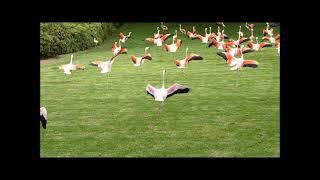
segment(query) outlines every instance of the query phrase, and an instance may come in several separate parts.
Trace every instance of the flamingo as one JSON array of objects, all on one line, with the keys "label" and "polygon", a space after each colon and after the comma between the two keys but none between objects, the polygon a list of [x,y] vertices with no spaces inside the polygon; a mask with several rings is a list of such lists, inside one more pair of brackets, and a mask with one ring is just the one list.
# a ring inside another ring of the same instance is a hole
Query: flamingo
[{"label": "flamingo", "polygon": [[221,50],[226,49],[227,46],[230,46],[230,43],[228,42],[224,42],[224,36],[220,36],[222,37],[221,41],[218,41],[214,38],[213,37],[211,43],[210,41],[208,47],[211,47],[213,44],[216,48]]},{"label": "flamingo", "polygon": [[251,31],[252,30],[257,26],[254,24],[248,24],[247,21],[245,27],[249,30]]},{"label": "flamingo", "polygon": [[44,107],[40,107],[40,121],[42,125],[43,128],[46,129],[47,119],[47,109]]},{"label": "flamingo", "polygon": [[114,42],[113,47],[112,45],[112,49],[113,55],[115,55],[119,53],[122,54],[126,54],[127,52],[127,48],[122,48],[121,45],[121,39],[119,39],[119,46],[117,46],[117,42]]},{"label": "flamingo", "polygon": [[168,97],[173,95],[177,93],[186,93],[190,90],[189,88],[179,84],[175,83],[168,88],[166,90],[164,83],[165,70],[163,70],[163,75],[162,73],[163,78],[162,87],[160,88],[156,88],[149,84],[146,86],[146,90],[148,94],[152,95],[155,99],[155,101],[159,101],[162,102]]},{"label": "flamingo", "polygon": [[266,36],[267,35],[272,36],[273,34],[273,28],[269,29],[263,30],[263,35]]},{"label": "flamingo", "polygon": [[220,28],[218,25],[218,31],[216,37],[215,37],[218,42],[222,40],[222,35],[223,37],[223,38],[228,39],[229,38],[225,33],[224,35],[224,31],[223,29],[220,33]]},{"label": "flamingo", "polygon": [[268,22],[266,22],[267,27],[265,28],[267,29],[263,29],[263,34],[264,36],[269,35],[269,36],[273,35],[273,28],[270,29],[270,26]]},{"label": "flamingo", "polygon": [[188,46],[186,49],[186,55],[184,59],[180,60],[176,60],[175,62],[176,66],[179,66],[176,68],[186,68],[186,65],[190,62],[188,61],[195,60],[202,60],[203,58],[199,55],[192,53],[191,52],[188,56],[187,54],[188,50]]},{"label": "flamingo", "polygon": [[95,37],[94,40],[93,40],[97,47],[98,42]]},{"label": "flamingo", "polygon": [[105,74],[109,72],[111,72],[112,66],[112,65],[116,59],[117,56],[121,54],[119,51],[117,54],[113,56],[110,60],[104,61],[103,61],[97,65],[99,66],[97,67],[101,68],[101,73]]},{"label": "flamingo", "polygon": [[59,66],[59,69],[63,69],[65,74],[67,75],[71,74],[71,70],[76,70],[76,65],[73,65],[72,62],[73,58],[73,54],[71,54],[71,56],[70,63],[68,64],[66,64]]},{"label": "flamingo", "polygon": [[173,40],[172,44],[169,45],[165,44],[164,47],[166,51],[171,52],[176,52],[181,46],[182,41],[179,39],[176,40],[176,43],[174,43],[174,39],[175,41],[174,37]]},{"label": "flamingo", "polygon": [[158,26],[157,28],[157,34],[154,34],[154,39],[159,38],[163,36],[163,34],[160,34],[160,31]]},{"label": "flamingo", "polygon": [[172,34],[166,34],[160,38],[146,38],[145,40],[153,43],[157,45],[158,46],[162,46],[163,42],[165,41],[167,37],[171,35]]},{"label": "flamingo", "polygon": [[193,31],[192,32],[188,31],[187,34],[188,38],[192,38],[193,39],[197,38],[196,35],[197,34],[196,31],[195,26],[193,26]]},{"label": "flamingo", "polygon": [[161,22],[161,26],[162,30],[166,32],[168,35],[168,27],[163,24],[163,22]]},{"label": "flamingo", "polygon": [[238,33],[238,40],[235,41],[232,39],[229,40],[229,45],[232,46],[238,46],[244,42],[251,40],[249,38],[241,37],[241,34],[243,37],[243,33],[241,31],[241,25]]},{"label": "flamingo", "polygon": [[201,43],[208,43],[208,40],[214,37],[216,35],[212,34],[208,34],[207,32],[207,28],[205,28],[205,36],[202,36],[198,34],[195,36],[203,42]]},{"label": "flamingo", "polygon": [[123,44],[124,43],[131,37],[131,33],[133,32],[129,32],[129,33],[126,37],[122,31],[120,34],[120,40]]},{"label": "flamingo", "polygon": [[147,60],[152,60],[151,54],[149,53],[147,53],[147,51],[149,48],[150,47],[146,47],[145,50],[145,52],[143,56],[141,57],[137,57],[134,55],[131,56],[131,59],[134,64],[134,66],[141,66],[147,58]]},{"label": "flamingo", "polygon": [[274,35],[270,35],[270,37],[265,36],[261,38],[264,40],[267,40],[271,42],[269,43],[275,44],[276,40],[278,40],[280,38],[280,34],[279,34],[275,37],[272,36]]},{"label": "flamingo", "polygon": [[187,35],[186,34],[186,30],[181,28],[181,24],[179,24],[180,28],[180,30],[181,34]]},{"label": "flamingo", "polygon": [[220,31],[220,27],[218,27],[218,31],[216,36],[215,39],[219,42],[222,40],[222,36],[224,36],[224,33],[223,35],[224,31],[223,29],[221,33]]},{"label": "flamingo", "polygon": [[272,46],[270,43],[263,42],[259,44],[258,41],[258,37],[256,37],[256,42],[254,45],[253,41],[249,41],[248,44],[248,46],[251,50],[256,51],[257,51],[262,48]]},{"label": "flamingo", "polygon": [[242,52],[244,54],[250,52],[254,52],[249,48],[241,48],[243,49],[236,47],[237,48],[232,48],[227,46],[225,49],[225,52],[217,52],[218,55],[226,59],[227,60],[225,57],[226,57],[226,53],[230,53],[231,56],[240,56]]},{"label": "flamingo", "polygon": [[[258,62],[253,60],[244,60],[242,50],[239,52],[241,53],[241,57],[239,58],[234,58],[233,56],[232,62],[228,62],[231,63],[228,65],[232,66],[234,66],[229,69],[231,70],[237,70],[243,67],[249,67],[256,68],[258,66]],[[245,46],[241,45],[241,49]]]}]

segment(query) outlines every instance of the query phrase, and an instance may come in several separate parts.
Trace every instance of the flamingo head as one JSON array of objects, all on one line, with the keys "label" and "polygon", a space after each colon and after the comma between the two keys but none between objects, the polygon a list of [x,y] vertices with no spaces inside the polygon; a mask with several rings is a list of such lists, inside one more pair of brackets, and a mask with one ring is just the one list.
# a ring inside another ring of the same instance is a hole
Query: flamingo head
[{"label": "flamingo head", "polygon": [[180,66],[180,64],[179,60],[176,60],[175,62],[176,66]]}]

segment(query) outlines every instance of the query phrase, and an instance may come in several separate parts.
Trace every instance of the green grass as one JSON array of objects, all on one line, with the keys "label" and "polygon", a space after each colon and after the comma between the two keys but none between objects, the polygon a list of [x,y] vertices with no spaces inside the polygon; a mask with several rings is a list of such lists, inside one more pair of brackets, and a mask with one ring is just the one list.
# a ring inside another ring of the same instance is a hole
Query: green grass
[{"label": "green grass", "polygon": [[[219,51],[215,47],[208,48],[198,40],[190,40],[184,37],[177,36],[183,40],[182,48],[174,55],[164,51],[150,43],[142,40],[147,37],[152,37],[160,23],[126,23],[117,32],[124,31],[126,35],[131,30],[132,37],[126,45],[128,49],[128,55],[121,55],[114,63],[108,81],[106,76],[101,74],[97,67],[88,65],[92,60],[112,57],[111,47],[114,41],[118,41],[119,37],[117,33],[110,40],[95,48],[80,52],[74,53],[74,63],[81,63],[86,65],[86,69],[82,71],[73,71],[71,76],[65,76],[58,66],[70,62],[70,53],[47,64],[41,64],[41,105],[47,106],[48,114],[48,122],[46,131],[40,127],[41,157],[280,157],[280,70],[279,59],[276,48],[265,48],[258,52],[244,54],[245,59],[254,59],[260,63],[258,68],[243,68],[240,72],[231,71],[225,61],[215,53]],[[163,67],[167,70],[166,77],[166,86],[177,83],[191,87],[191,92],[184,94],[178,94],[168,98],[163,104],[154,101],[153,97],[146,94],[145,88],[148,83],[157,87],[161,86],[161,76]],[[204,56],[203,60],[191,61],[185,70],[177,69],[174,63],[174,59],[184,59],[186,46],[190,47],[188,51]],[[147,62],[140,67],[135,67],[129,58],[131,54],[142,55],[146,46],[150,47],[153,60]],[[244,23],[226,23],[225,33],[236,39],[238,28],[240,24],[247,38],[250,34],[244,27]],[[217,32],[217,26],[213,23],[182,23],[182,27],[190,31],[194,24],[198,32],[204,35],[204,27],[212,26],[212,31]],[[261,37],[265,23],[259,23],[255,31],[255,35]],[[169,30],[174,33],[174,28],[179,29],[179,23],[168,23]],[[168,38],[166,43],[170,44],[173,38]],[[274,28],[275,34],[279,33],[279,28]]]}]

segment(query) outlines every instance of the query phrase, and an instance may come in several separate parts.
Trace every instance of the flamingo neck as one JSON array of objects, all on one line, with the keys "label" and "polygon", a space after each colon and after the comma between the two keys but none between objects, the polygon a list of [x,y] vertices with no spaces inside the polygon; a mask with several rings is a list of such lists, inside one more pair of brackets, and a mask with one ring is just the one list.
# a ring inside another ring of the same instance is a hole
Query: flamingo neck
[{"label": "flamingo neck", "polygon": [[73,53],[71,56],[70,64],[72,64],[73,58]]},{"label": "flamingo neck", "polygon": [[162,80],[163,78],[162,84],[162,88],[165,88],[164,82],[165,74],[165,70],[163,70],[163,76]]},{"label": "flamingo neck", "polygon": [[186,59],[187,57],[188,47],[186,50]]}]

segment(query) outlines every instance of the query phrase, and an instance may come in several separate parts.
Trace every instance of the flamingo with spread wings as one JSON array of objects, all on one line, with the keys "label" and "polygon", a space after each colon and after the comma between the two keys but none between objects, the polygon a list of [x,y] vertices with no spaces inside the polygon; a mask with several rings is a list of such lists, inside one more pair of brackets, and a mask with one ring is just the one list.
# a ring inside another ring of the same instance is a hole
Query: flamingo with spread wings
[{"label": "flamingo with spread wings", "polygon": [[156,46],[162,46],[164,41],[172,34],[166,34],[164,35],[160,38],[147,38],[145,39],[146,41],[154,43]]},{"label": "flamingo with spread wings", "polygon": [[240,51],[241,57],[239,58],[237,58],[234,56],[229,52],[218,54],[220,55],[226,60],[229,65],[230,66],[231,66],[230,70],[237,70],[243,67],[250,67],[255,68],[257,67],[259,63],[257,61],[251,60],[245,60],[242,52],[244,47],[245,46],[241,45],[241,49]]},{"label": "flamingo with spread wings", "polygon": [[173,95],[177,93],[186,93],[190,90],[188,87],[175,83],[168,88],[165,88],[164,82],[165,70],[163,70],[163,75],[162,73],[163,78],[162,87],[160,88],[156,88],[153,86],[149,84],[147,85],[146,90],[148,94],[152,95],[155,99],[155,101],[159,101],[162,102],[168,97]]},{"label": "flamingo with spread wings", "polygon": [[186,49],[186,55],[184,59],[180,60],[176,60],[175,63],[178,69],[179,68],[186,68],[186,67],[189,62],[189,61],[194,60],[202,60],[203,58],[199,55],[192,53],[191,52],[188,56],[187,54],[188,50],[188,46]]},{"label": "flamingo with spread wings", "polygon": [[194,39],[197,38],[196,34],[197,36],[196,30],[194,25],[193,28],[192,32],[188,31],[187,34],[188,38]]},{"label": "flamingo with spread wings", "polygon": [[175,52],[181,47],[182,41],[179,39],[176,40],[176,43],[174,43],[175,40],[173,36],[173,40],[172,44],[169,45],[165,44],[164,47],[166,51],[171,52]]},{"label": "flamingo with spread wings", "polygon": [[116,57],[117,57],[121,54],[120,52],[118,53],[111,58],[110,60],[104,61],[100,61],[100,63],[97,63],[97,65],[100,69],[101,67],[101,73],[104,74],[111,72],[112,66],[112,65],[116,59]]},{"label": "flamingo with spread wings", "polygon": [[128,52],[127,48],[122,48],[121,45],[121,39],[119,39],[119,46],[117,46],[117,42],[114,42],[113,47],[112,45],[112,49],[113,55],[115,55],[119,53],[120,54],[127,54],[127,50]]},{"label": "flamingo with spread wings", "polygon": [[120,40],[123,44],[124,43],[131,37],[131,33],[133,32],[129,32],[129,34],[125,36],[123,32],[121,32],[120,35]]},{"label": "flamingo with spread wings", "polygon": [[256,51],[257,51],[265,47],[268,47],[273,46],[271,44],[266,42],[261,42],[259,45],[258,41],[258,37],[256,37],[256,43],[253,43],[253,41],[250,41],[248,42],[248,46],[251,50]]},{"label": "flamingo with spread wings", "polygon": [[151,54],[146,51],[150,48],[148,47],[146,47],[145,50],[145,52],[143,56],[142,57],[138,57],[134,55],[131,56],[131,59],[134,64],[134,66],[141,66],[145,61],[146,60],[152,60]]}]

